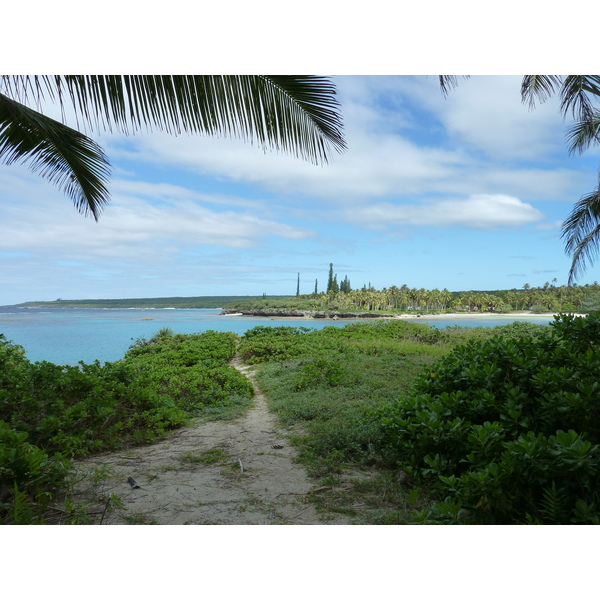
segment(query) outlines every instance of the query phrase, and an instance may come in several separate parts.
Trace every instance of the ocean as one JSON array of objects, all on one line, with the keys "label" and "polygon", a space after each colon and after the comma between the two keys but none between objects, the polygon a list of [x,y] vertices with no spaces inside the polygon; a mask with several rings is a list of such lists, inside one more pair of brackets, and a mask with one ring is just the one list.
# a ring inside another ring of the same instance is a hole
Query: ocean
[{"label": "ocean", "polygon": [[[0,332],[6,339],[24,347],[29,360],[34,362],[45,360],[58,364],[75,365],[80,361],[90,363],[96,360],[103,362],[119,360],[133,343],[140,338],[151,338],[161,327],[169,327],[177,333],[196,333],[209,330],[234,332],[240,335],[257,326],[288,326],[321,329],[327,326],[343,326],[356,320],[304,319],[274,319],[262,317],[230,316],[220,316],[220,309],[46,309],[0,308]],[[547,324],[553,319],[546,317],[512,317],[508,316],[490,317],[465,316],[451,319],[440,318],[430,319],[423,317],[414,321],[429,324],[439,328],[455,325],[472,326],[493,326],[507,324],[516,320]]]}]

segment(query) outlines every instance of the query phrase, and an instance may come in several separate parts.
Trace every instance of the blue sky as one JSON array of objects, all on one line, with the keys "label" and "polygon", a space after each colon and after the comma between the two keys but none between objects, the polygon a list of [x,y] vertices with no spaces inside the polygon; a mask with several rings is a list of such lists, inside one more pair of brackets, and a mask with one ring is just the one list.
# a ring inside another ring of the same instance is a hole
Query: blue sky
[{"label": "blue sky", "polygon": [[[565,284],[570,263],[560,239],[560,225],[575,201],[598,185],[599,150],[569,157],[564,139],[566,127],[555,99],[530,110],[520,102],[520,76],[475,76],[461,82],[445,99],[434,76],[335,76],[349,149],[326,166],[316,166],[290,156],[267,152],[237,140],[157,133],[134,135],[94,134],[114,166],[110,186],[112,201],[97,223],[77,213],[69,199],[49,183],[20,166],[0,166],[0,304],[56,299],[230,295],[295,294],[298,272],[301,279],[301,294],[324,289],[330,262],[341,280],[346,274],[354,288],[370,283],[378,289],[391,285],[456,290],[490,290],[542,285],[555,278]],[[578,281],[580,285],[600,278],[594,266]]]}]

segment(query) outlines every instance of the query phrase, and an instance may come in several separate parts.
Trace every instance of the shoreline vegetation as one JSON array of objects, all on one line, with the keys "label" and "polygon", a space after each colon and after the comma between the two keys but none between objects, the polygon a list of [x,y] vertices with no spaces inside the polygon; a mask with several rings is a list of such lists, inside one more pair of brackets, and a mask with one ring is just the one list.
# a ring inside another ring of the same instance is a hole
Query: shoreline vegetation
[{"label": "shoreline vegetation", "polygon": [[[186,309],[201,309],[220,308],[230,303],[245,302],[256,300],[256,296],[200,296],[194,297],[135,298],[123,299],[85,299],[71,300],[59,299],[52,301],[32,301],[11,305],[4,305],[0,308],[37,308],[100,309],[106,308],[123,309],[163,309],[167,308]],[[285,298],[285,296],[275,296],[272,298]]]},{"label": "shoreline vegetation", "polygon": [[[136,447],[163,439],[172,431],[201,421],[234,419],[247,412],[253,403],[254,387],[231,363],[255,367],[257,383],[315,487],[306,497],[322,514],[341,513],[357,524],[600,524],[600,414],[597,410],[600,370],[600,313],[583,318],[561,313],[550,326],[517,321],[493,327],[455,327],[443,330],[413,318],[375,318],[317,330],[281,323],[256,327],[241,334],[209,331],[199,334],[177,334],[169,328],[159,330],[149,339],[138,339],[118,362],[70,367],[28,360],[23,349],[0,336],[0,384],[3,390],[0,417],[0,524],[90,523],[90,506],[78,502],[73,461],[117,451],[121,457]],[[103,516],[125,504],[117,492],[103,499]],[[100,484],[111,474],[101,465],[86,476]]]},{"label": "shoreline vegetation", "polygon": [[378,318],[409,318],[422,316],[447,315],[451,317],[467,315],[499,315],[522,316],[530,314],[585,314],[600,310],[600,284],[596,282],[579,286],[558,285],[556,278],[540,287],[533,287],[526,283],[519,289],[480,291],[469,290],[452,292],[438,289],[411,288],[405,284],[377,290],[370,284],[353,290],[347,277],[339,284],[331,263],[327,292],[317,292],[318,282],[315,280],[315,291],[310,294],[300,294],[300,274],[298,280],[296,295],[220,296],[66,300],[62,298],[52,301],[31,301],[18,304],[1,306],[0,308],[138,309],[222,309],[222,315],[244,315],[272,317],[361,319]]},{"label": "shoreline vegetation", "polygon": [[[409,320],[423,318],[429,320],[441,320],[459,318],[498,318],[505,317],[510,318],[521,317],[525,318],[532,317],[546,317],[551,318],[563,313],[555,312],[513,311],[504,313],[494,312],[459,312],[437,313],[383,313],[361,312],[350,313],[334,311],[330,312],[308,311],[264,310],[229,310],[225,309],[221,312],[222,316],[230,317],[245,316],[261,317],[284,320],[289,319],[302,319],[311,320],[316,319],[349,320],[356,319],[360,320],[373,319],[387,320],[392,319]],[[568,313],[577,316],[586,316],[582,313]]]},{"label": "shoreline vegetation", "polygon": [[273,317],[358,319],[431,316],[441,314],[453,317],[471,314],[507,314],[511,316],[524,316],[529,313],[554,315],[562,313],[579,314],[600,311],[600,285],[597,281],[583,285],[559,285],[556,278],[535,288],[526,282],[521,289],[455,291],[410,287],[404,283],[399,287],[395,285],[378,290],[369,283],[360,288],[353,288],[347,275],[343,279],[334,272],[333,263],[330,263],[326,291],[320,293],[317,279],[314,284],[314,291],[309,294],[300,294],[300,272],[297,279],[296,295],[228,296],[179,296],[156,298],[85,299],[24,302],[19,304],[0,306],[0,308],[87,308],[150,309],[154,308],[195,309],[220,308],[224,316],[237,315]]},{"label": "shoreline vegetation", "polygon": [[[116,451],[123,453],[166,437],[170,432],[198,421],[237,419],[253,405],[254,386],[232,365],[233,361],[256,368],[256,380],[311,480],[316,493],[307,497],[319,512],[347,514],[355,524],[600,524],[600,413],[597,408],[600,384],[600,285],[560,286],[548,283],[543,287],[489,292],[454,292],[403,287],[351,289],[347,276],[339,287],[333,274],[326,292],[294,296],[229,296],[33,302],[3,308],[84,309],[219,309],[224,319],[241,315],[263,316],[270,326],[259,325],[241,334],[211,331],[195,334],[177,334],[168,327],[134,343],[120,361],[66,366],[28,360],[24,349],[0,335],[0,524],[90,523],[90,507],[77,501],[73,461]],[[435,320],[481,318],[514,320],[497,326],[435,328]],[[310,328],[289,323],[289,319],[352,320],[341,327]],[[103,500],[103,515],[125,504],[117,493]],[[541,324],[519,321],[519,317],[554,316],[554,323]],[[102,468],[87,475],[101,483],[109,473]]]},{"label": "shoreline vegetation", "polygon": [[600,286],[597,282],[583,286],[558,286],[556,280],[541,287],[532,287],[526,283],[521,290],[467,291],[451,292],[447,290],[410,288],[406,285],[389,287],[379,290],[370,285],[359,289],[352,289],[346,276],[342,285],[336,285],[336,277],[331,270],[327,292],[283,297],[265,297],[253,300],[233,301],[223,306],[223,314],[236,314],[273,317],[358,319],[383,318],[409,318],[423,316],[448,315],[452,317],[466,315],[503,315],[516,316],[554,314],[581,314],[600,310]]}]

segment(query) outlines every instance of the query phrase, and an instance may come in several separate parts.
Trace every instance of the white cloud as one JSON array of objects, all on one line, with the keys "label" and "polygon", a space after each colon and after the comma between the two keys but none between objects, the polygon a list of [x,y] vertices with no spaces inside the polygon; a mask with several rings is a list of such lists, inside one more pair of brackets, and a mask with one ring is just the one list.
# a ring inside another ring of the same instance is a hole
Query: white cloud
[{"label": "white cloud", "polygon": [[[291,272],[293,292],[296,272],[322,268],[321,264],[349,262],[368,279],[381,267],[384,286],[393,278],[394,261],[376,264],[373,238],[415,254],[415,265],[423,261],[423,246],[432,252],[430,268],[415,270],[415,286],[426,272],[432,286],[453,284],[448,269],[434,270],[447,257],[448,239],[455,248],[471,246],[473,238],[493,237],[503,244],[495,254],[524,245],[539,245],[540,270],[567,263],[560,244],[540,235],[517,229],[531,223],[541,229],[555,229],[571,203],[597,183],[597,162],[576,156],[564,161],[563,122],[555,107],[546,104],[531,113],[520,103],[520,77],[464,80],[445,100],[434,77],[382,77],[339,78],[339,88],[349,149],[322,168],[286,155],[264,152],[238,140],[183,135],[176,137],[158,133],[130,136],[94,134],[115,166],[110,188],[114,198],[98,224],[77,214],[69,199],[48,182],[18,166],[0,167],[0,257],[5,290],[48,290],[51,296],[92,297],[134,295],[194,295],[196,281],[214,281],[216,294],[232,284],[261,293],[279,286],[266,270],[274,265]],[[474,263],[464,275],[481,283],[492,279],[488,266],[476,273]],[[492,228],[511,229],[506,235],[486,236]]]},{"label": "white cloud", "polygon": [[153,200],[189,200],[199,202],[231,206],[259,209],[264,208],[264,203],[262,202],[239,197],[203,193],[181,186],[165,183],[153,183],[137,180],[111,179],[110,185],[112,194],[123,195],[146,198]]},{"label": "white cloud", "polygon": [[265,152],[239,140],[183,135],[175,137],[160,132],[126,138],[119,136],[101,138],[110,157],[142,160],[161,168],[174,167],[224,181],[251,185],[279,195],[282,200],[299,204],[298,198],[317,197],[336,205],[361,202],[378,198],[407,198],[416,193],[467,195],[478,193],[506,194],[533,200],[562,200],[580,196],[581,173],[544,162],[557,150],[566,155],[563,139],[564,127],[555,103],[549,102],[530,112],[520,101],[520,77],[477,77],[464,81],[444,100],[435,77],[387,77],[337,78],[349,150],[322,168],[288,155]]},{"label": "white cloud", "polygon": [[110,155],[137,158],[153,164],[175,166],[193,171],[201,175],[209,173],[216,177],[235,182],[257,184],[284,197],[318,196],[333,202],[353,202],[372,197],[384,197],[391,194],[420,192],[424,186],[428,188],[443,188],[459,170],[469,163],[469,158],[456,152],[435,148],[421,148],[408,140],[386,134],[374,135],[365,132],[354,134],[348,139],[350,150],[326,166],[316,166],[293,157],[262,152],[236,140],[208,139],[197,137],[173,138],[164,134],[152,134],[131,139],[130,150],[109,150]]},{"label": "white cloud", "polygon": [[[62,258],[82,260],[92,257],[117,258],[127,261],[153,258],[158,260],[180,252],[182,248],[209,245],[227,248],[247,248],[259,246],[266,237],[274,236],[290,240],[301,240],[314,236],[310,230],[257,216],[253,211],[227,209],[215,210],[188,199],[198,195],[176,186],[118,183],[117,189],[135,191],[137,187],[145,194],[162,199],[158,204],[132,195],[114,194],[110,206],[102,215],[99,224],[77,213],[68,199],[47,182],[19,177],[20,172],[9,173],[7,168],[0,171],[0,189],[5,200],[0,206],[0,250],[15,252],[50,252]],[[238,203],[234,197],[232,204]]]},{"label": "white cloud", "polygon": [[444,98],[439,92],[439,86],[435,80],[424,78],[403,78],[398,82],[403,84],[403,90],[430,111],[443,123],[447,132],[457,145],[462,144],[474,151],[484,152],[488,157],[512,161],[521,160],[541,160],[550,152],[564,149],[564,137],[565,125],[559,112],[558,98],[552,98],[532,110],[520,100],[521,76],[475,76],[467,80],[459,78],[459,85]]},{"label": "white cloud", "polygon": [[379,229],[391,226],[404,226],[465,227],[471,229],[488,229],[500,227],[518,227],[541,220],[545,217],[541,212],[516,198],[504,195],[477,194],[462,200],[443,200],[416,205],[399,205],[388,203],[377,203],[345,213],[345,218],[354,223]]}]

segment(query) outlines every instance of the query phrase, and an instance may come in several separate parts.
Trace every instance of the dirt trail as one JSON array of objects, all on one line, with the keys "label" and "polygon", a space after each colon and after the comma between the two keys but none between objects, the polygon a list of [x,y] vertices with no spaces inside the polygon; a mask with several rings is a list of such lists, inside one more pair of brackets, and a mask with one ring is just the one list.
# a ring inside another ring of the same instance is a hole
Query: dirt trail
[{"label": "dirt trail", "polygon": [[[76,487],[76,501],[91,503],[92,522],[106,524],[149,523],[158,524],[342,524],[350,522],[340,515],[319,515],[308,499],[309,492],[320,493],[309,480],[303,468],[293,461],[295,453],[280,429],[274,416],[268,411],[264,395],[256,387],[251,369],[235,360],[231,363],[251,379],[255,387],[254,405],[246,415],[230,422],[209,422],[176,431],[161,442],[129,451],[106,454],[82,461],[78,465],[81,476],[87,475]],[[114,493],[121,499],[122,507],[106,501]]]}]

